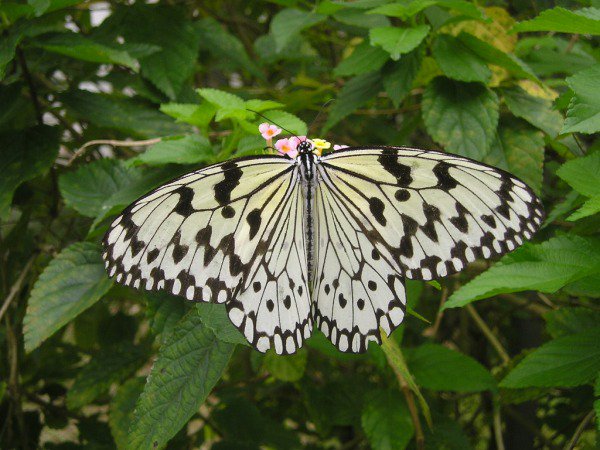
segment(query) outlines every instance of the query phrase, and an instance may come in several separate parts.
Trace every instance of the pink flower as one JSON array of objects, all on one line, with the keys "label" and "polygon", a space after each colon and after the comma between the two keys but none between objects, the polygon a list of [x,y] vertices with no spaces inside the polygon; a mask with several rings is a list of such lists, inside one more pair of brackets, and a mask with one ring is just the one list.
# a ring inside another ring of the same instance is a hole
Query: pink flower
[{"label": "pink flower", "polygon": [[261,134],[264,139],[269,140],[278,135],[283,131],[278,127],[274,125],[271,125],[267,123],[261,123],[259,126],[259,130]]},{"label": "pink flower", "polygon": [[298,155],[297,146],[300,141],[296,138],[292,138],[288,139],[284,138],[276,141],[275,144],[275,148],[282,154],[289,156],[290,158],[294,158]]},{"label": "pink flower", "polygon": [[306,141],[308,140],[306,136],[294,136],[290,138],[289,137],[289,141],[293,143],[295,149],[297,147],[300,142]]},{"label": "pink flower", "polygon": [[334,151],[341,150],[345,148],[346,148],[350,147],[346,145],[341,145],[335,144],[333,147]]}]

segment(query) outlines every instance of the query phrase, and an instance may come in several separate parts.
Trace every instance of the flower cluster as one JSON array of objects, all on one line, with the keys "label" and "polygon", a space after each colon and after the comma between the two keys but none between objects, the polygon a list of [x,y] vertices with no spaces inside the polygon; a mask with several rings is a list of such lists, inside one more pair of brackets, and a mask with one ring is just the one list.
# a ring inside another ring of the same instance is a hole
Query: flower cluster
[{"label": "flower cluster", "polygon": [[[298,154],[297,146],[304,141],[308,141],[313,145],[315,154],[321,156],[322,152],[331,148],[331,143],[323,139],[317,138],[308,140],[306,136],[295,136],[288,138],[282,138],[277,140],[273,146],[273,138],[279,135],[283,130],[275,125],[267,123],[263,123],[259,125],[259,130],[262,136],[266,141],[268,147],[276,149],[280,154],[289,156],[291,158],[295,158]],[[333,150],[340,150],[349,146],[343,145],[336,145],[333,146]]]}]

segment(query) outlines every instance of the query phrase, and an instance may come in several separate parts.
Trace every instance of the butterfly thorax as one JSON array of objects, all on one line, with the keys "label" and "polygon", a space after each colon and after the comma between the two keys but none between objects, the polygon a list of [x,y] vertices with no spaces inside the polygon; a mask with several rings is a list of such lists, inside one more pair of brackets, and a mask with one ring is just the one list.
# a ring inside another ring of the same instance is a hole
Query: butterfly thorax
[{"label": "butterfly thorax", "polygon": [[316,177],[316,165],[318,156],[312,153],[312,145],[306,141],[299,144],[299,147],[306,142],[310,150],[300,152],[296,160],[299,166],[300,182],[302,185],[302,190],[305,201],[305,210],[303,216],[303,225],[305,236],[307,259],[308,286],[312,286],[313,271],[314,241],[314,216]]}]

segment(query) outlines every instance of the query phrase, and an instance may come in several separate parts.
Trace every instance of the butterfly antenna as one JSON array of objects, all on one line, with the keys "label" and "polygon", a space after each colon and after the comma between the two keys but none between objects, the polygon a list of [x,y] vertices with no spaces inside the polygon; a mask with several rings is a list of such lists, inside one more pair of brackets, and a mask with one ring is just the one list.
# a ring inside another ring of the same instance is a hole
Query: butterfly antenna
[{"label": "butterfly antenna", "polygon": [[328,107],[333,101],[334,103],[335,99],[330,99],[322,105],[319,111],[309,126],[308,129],[307,135],[310,135],[310,131],[317,121],[327,106]]},{"label": "butterfly antenna", "polygon": [[257,111],[250,109],[245,109],[248,111],[252,112],[269,121],[275,125],[289,133],[291,135],[299,139],[300,141],[300,139],[296,134],[280,125],[276,123],[269,118]]}]

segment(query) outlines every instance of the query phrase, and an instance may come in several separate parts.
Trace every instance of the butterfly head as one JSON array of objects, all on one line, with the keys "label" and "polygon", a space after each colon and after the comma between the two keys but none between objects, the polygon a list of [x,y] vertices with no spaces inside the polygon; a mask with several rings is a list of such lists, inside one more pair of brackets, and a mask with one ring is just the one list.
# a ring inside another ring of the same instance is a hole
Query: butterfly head
[{"label": "butterfly head", "polygon": [[297,145],[297,150],[299,154],[307,154],[312,153],[312,152],[314,148],[313,144],[308,140],[303,140]]}]

